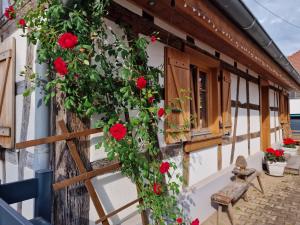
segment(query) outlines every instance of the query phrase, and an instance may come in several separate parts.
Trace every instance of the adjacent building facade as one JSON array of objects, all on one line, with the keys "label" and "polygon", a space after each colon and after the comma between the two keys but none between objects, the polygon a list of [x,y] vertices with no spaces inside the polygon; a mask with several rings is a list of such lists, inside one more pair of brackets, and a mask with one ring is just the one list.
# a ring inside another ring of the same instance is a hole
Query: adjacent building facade
[{"label": "adjacent building facade", "polygon": [[[111,5],[106,20],[107,25],[120,35],[124,32],[118,24],[122,22],[130,26],[135,35],[141,35],[148,37],[154,32],[159,32],[159,41],[148,46],[149,65],[163,67],[165,76],[160,81],[164,91],[164,100],[159,104],[173,107],[172,100],[182,97],[181,90],[188,90],[191,100],[176,105],[169,118],[178,130],[168,127],[167,123],[161,122],[160,126],[165,130],[165,135],[159,134],[160,146],[165,159],[176,162],[186,182],[182,189],[182,200],[186,213],[203,221],[216,211],[210,200],[211,195],[230,182],[232,168],[238,155],[243,155],[248,159],[249,166],[261,170],[263,150],[290,135],[289,103],[288,96],[289,91],[297,91],[300,87],[300,76],[289,63],[244,4],[240,1],[215,0],[211,1],[183,0],[172,1],[168,0],[151,1],[145,0],[114,0]],[[70,115],[62,110],[54,113],[52,106],[42,104],[42,92],[36,90],[28,97],[22,95],[24,88],[30,86],[29,80],[20,74],[26,64],[32,65],[32,70],[42,75],[47,65],[38,65],[35,60],[36,46],[27,45],[27,40],[19,35],[23,32],[16,29],[12,22],[2,21],[0,30],[2,43],[0,49],[5,45],[11,50],[10,70],[5,74],[12,79],[10,83],[6,82],[7,87],[4,93],[6,106],[13,104],[8,112],[0,111],[0,127],[10,128],[10,132],[3,137],[5,141],[0,138],[1,156],[0,178],[4,183],[32,177],[35,170],[50,167],[55,171],[56,179],[73,175],[66,172],[69,167],[74,168],[67,153],[62,157],[63,161],[58,162],[57,157],[64,148],[65,143],[59,143],[54,146],[41,146],[20,151],[14,151],[14,144],[23,141],[61,133],[55,125],[60,117],[69,122]],[[137,198],[136,188],[130,180],[116,172],[93,179],[93,183],[107,213]],[[99,135],[93,135],[88,138],[90,145],[81,147],[92,167],[105,164],[106,155],[103,149],[96,150],[95,145],[99,140]],[[111,224],[142,224],[135,205],[110,218]],[[86,217],[85,224],[94,224],[98,218],[92,202],[81,198],[88,203],[88,208],[73,216]],[[32,216],[32,202],[24,202],[22,206],[16,206],[27,217]],[[67,199],[63,204],[66,208],[72,199],[81,197],[66,191]],[[93,119],[89,124],[75,126],[69,125],[75,130],[93,126]],[[27,8],[34,7],[34,1],[29,1]],[[7,91],[16,88],[12,95]],[[54,206],[59,203],[57,197]]]}]

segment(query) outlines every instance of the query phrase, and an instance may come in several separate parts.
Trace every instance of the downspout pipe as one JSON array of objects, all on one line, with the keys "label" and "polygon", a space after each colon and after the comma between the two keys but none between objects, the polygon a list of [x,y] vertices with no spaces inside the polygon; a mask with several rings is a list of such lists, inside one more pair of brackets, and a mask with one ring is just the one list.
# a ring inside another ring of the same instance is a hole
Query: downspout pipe
[{"label": "downspout pipe", "polygon": [[272,58],[300,85],[300,75],[294,68],[285,56],[265,30],[260,24],[259,22],[246,5],[240,0],[210,0],[214,5],[222,11],[236,24],[250,36],[260,47],[264,49],[267,54]]},{"label": "downspout pipe", "polygon": [[[34,124],[34,138],[37,139],[46,137],[50,135],[50,104],[45,104],[44,101],[45,93],[42,87],[38,86],[35,90],[35,96],[34,107],[35,111]],[[43,169],[49,169],[50,152],[50,148],[49,144],[35,146],[34,151],[34,157],[33,168],[35,171]],[[47,64],[39,64],[36,56],[35,65],[35,70],[37,75],[37,79],[41,81],[47,82],[47,72],[48,68]],[[38,43],[37,48],[37,52],[41,45]]]}]

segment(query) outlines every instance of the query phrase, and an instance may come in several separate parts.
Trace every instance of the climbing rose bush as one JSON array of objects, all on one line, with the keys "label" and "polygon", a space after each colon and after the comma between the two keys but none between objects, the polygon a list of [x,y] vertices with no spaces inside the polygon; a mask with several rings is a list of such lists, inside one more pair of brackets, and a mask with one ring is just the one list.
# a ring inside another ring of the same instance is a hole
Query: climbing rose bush
[{"label": "climbing rose bush", "polygon": [[[26,35],[28,41],[34,44],[40,43],[37,58],[39,63],[47,63],[49,67],[48,82],[39,82],[38,77],[35,85],[41,85],[46,93],[45,102],[47,103],[52,98],[57,102],[63,102],[65,109],[76,113],[80,118],[89,119],[95,115],[101,116],[95,126],[103,129],[104,137],[98,147],[102,146],[106,151],[108,160],[120,160],[122,174],[128,177],[137,185],[138,197],[142,199],[142,203],[138,206],[140,210],[149,210],[151,219],[155,225],[163,225],[180,223],[184,225],[199,225],[199,220],[192,221],[184,215],[182,207],[177,201],[182,183],[182,177],[175,163],[166,160],[162,163],[157,135],[160,131],[158,125],[162,117],[167,115],[164,108],[159,108],[158,104],[161,100],[161,88],[158,78],[162,77],[162,69],[149,66],[147,50],[148,44],[154,44],[159,38],[155,32],[151,37],[149,42],[145,37],[132,38],[124,36],[119,36],[106,26],[104,20],[110,0],[98,0],[82,1],[76,5],[65,7],[58,0],[39,0],[35,9],[29,11],[24,18],[27,30]],[[22,5],[22,0],[17,0],[15,5]],[[131,32],[124,27],[124,34]]]}]

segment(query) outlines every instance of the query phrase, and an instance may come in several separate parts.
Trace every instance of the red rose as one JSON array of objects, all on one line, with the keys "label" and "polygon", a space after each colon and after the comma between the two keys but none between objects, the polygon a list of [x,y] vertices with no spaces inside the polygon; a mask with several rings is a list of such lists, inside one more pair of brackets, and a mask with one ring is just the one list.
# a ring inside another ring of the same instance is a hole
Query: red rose
[{"label": "red rose", "polygon": [[16,16],[16,14],[13,6],[8,6],[10,7],[6,8],[4,14],[7,19],[10,20],[14,19]]},{"label": "red rose", "polygon": [[67,63],[60,57],[58,57],[54,62],[54,66],[56,71],[61,75],[63,76],[67,74],[68,72]]},{"label": "red rose", "polygon": [[151,104],[154,102],[155,98],[153,96],[148,98],[148,102]]},{"label": "red rose", "polygon": [[182,218],[177,218],[176,221],[178,224],[182,224],[183,220]]},{"label": "red rose", "polygon": [[151,37],[151,42],[154,43],[157,41],[157,37],[153,35]]},{"label": "red rose", "polygon": [[145,76],[143,76],[139,77],[136,81],[136,87],[141,90],[145,88],[147,84],[147,82],[145,78],[143,77]]},{"label": "red rose", "polygon": [[196,219],[192,221],[191,224],[192,225],[200,225],[199,219]]},{"label": "red rose", "polygon": [[274,154],[275,150],[272,148],[267,148],[266,151],[268,153]]},{"label": "red rose", "polygon": [[160,108],[157,113],[158,117],[162,117],[165,113],[165,110],[162,108]]},{"label": "red rose", "polygon": [[60,36],[58,40],[58,44],[59,44],[61,48],[67,49],[68,48],[72,48],[78,44],[78,38],[77,36],[67,32],[68,33],[65,33],[61,35]]},{"label": "red rose", "polygon": [[26,23],[25,19],[21,18],[19,21],[19,25],[23,27],[27,26],[26,25]]},{"label": "red rose", "polygon": [[153,187],[153,191],[156,195],[160,195],[161,193],[161,185],[157,183],[154,183]]},{"label": "red rose", "polygon": [[111,127],[109,131],[113,138],[114,138],[118,141],[122,140],[126,135],[127,131],[127,129],[123,124],[117,123]]},{"label": "red rose", "polygon": [[167,173],[170,167],[170,166],[169,162],[162,162],[160,166],[160,173],[163,174]]}]

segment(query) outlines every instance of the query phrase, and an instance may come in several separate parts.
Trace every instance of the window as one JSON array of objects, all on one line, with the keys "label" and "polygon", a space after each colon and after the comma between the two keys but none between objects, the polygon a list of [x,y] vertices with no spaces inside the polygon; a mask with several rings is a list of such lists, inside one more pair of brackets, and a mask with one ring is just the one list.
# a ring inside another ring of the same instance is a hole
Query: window
[{"label": "window", "polygon": [[[192,143],[197,143],[197,147],[195,146],[186,151],[190,151],[193,148],[197,149],[211,145],[217,144],[221,142],[220,121],[221,117],[220,82],[218,79],[219,72],[219,61],[202,54],[195,50],[190,48],[185,48],[184,52],[171,48],[165,48],[165,106],[170,109],[171,113],[167,115],[165,126],[165,139],[167,144],[173,143],[186,142],[185,147]],[[218,143],[214,141],[218,137]]]},{"label": "window", "polygon": [[208,105],[208,72],[202,70],[196,66],[192,64],[190,68],[191,76],[191,113],[192,117],[191,122],[191,127],[193,130],[193,134],[196,134],[202,131],[208,131],[208,109],[207,111]]}]

